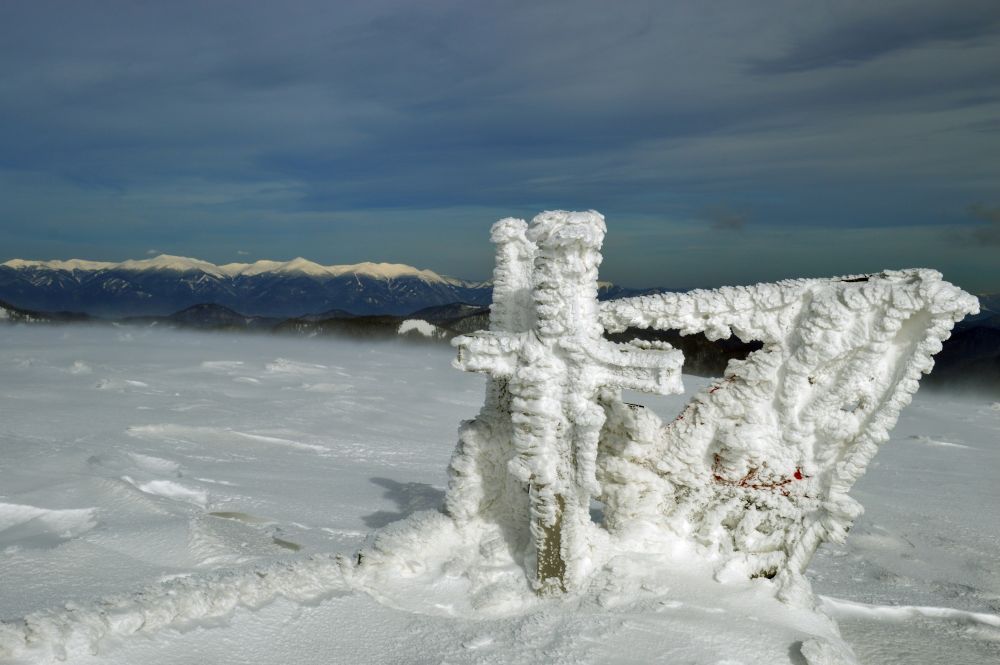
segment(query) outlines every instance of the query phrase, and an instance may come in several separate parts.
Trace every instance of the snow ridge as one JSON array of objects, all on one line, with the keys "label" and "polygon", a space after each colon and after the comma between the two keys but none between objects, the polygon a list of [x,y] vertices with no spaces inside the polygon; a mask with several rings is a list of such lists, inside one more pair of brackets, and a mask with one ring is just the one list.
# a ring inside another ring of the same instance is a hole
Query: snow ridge
[{"label": "snow ridge", "polygon": [[177,627],[195,622],[226,617],[239,607],[258,608],[280,597],[299,602],[311,602],[350,590],[343,573],[344,564],[336,555],[319,555],[294,561],[284,561],[243,569],[234,569],[196,576],[177,578],[132,594],[122,594],[106,598],[92,605],[69,603],[64,608],[33,613],[16,622],[0,622],[0,661],[19,659],[32,662],[53,662],[65,660],[69,650],[83,648],[94,654],[99,653],[99,644],[106,639],[153,631],[169,626]]},{"label": "snow ridge", "polygon": [[890,622],[900,622],[919,617],[949,621],[964,625],[997,630],[995,638],[1000,638],[1000,615],[978,612],[974,612],[944,607],[896,605],[874,605],[825,596],[821,596],[822,606],[827,614],[836,618],[857,617],[868,618]]},{"label": "snow ridge", "polygon": [[416,278],[429,283],[441,283],[457,285],[465,285],[471,283],[441,275],[431,270],[417,268],[404,264],[364,262],[356,264],[324,266],[300,257],[287,261],[260,260],[253,263],[233,263],[218,265],[198,259],[162,254],[152,258],[139,260],[127,260],[119,263],[91,261],[77,259],[48,261],[15,259],[9,260],[0,265],[17,270],[28,269],[45,269],[71,272],[76,271],[93,272],[111,270],[123,270],[135,272],[149,271],[202,272],[219,278],[258,275],[267,273],[288,274],[303,274],[315,277],[334,277],[357,274],[383,280],[406,278]]}]

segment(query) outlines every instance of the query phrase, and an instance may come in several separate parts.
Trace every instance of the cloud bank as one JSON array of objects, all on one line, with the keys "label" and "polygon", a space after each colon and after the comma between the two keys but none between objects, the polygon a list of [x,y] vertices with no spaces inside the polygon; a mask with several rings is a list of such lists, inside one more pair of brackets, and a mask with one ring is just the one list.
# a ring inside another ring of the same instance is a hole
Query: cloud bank
[{"label": "cloud bank", "polygon": [[[973,230],[968,205],[1000,203],[1000,137],[995,120],[1000,112],[1000,4],[982,1],[839,3],[833,8],[781,0],[756,3],[560,2],[289,2],[66,3],[41,0],[0,5],[0,187],[0,228],[9,257],[123,259],[158,246],[216,261],[234,260],[234,247],[275,258],[305,255],[318,262],[399,261],[475,278],[489,273],[486,228],[495,218],[552,208],[601,209],[626,246],[637,234],[663,246],[725,200],[754,222],[742,234],[849,235],[862,230],[929,226]],[[980,249],[967,245],[963,258],[938,266],[972,289],[1000,287],[1000,267],[982,273]],[[684,278],[656,262],[623,261],[608,278],[635,284],[673,284]],[[880,261],[911,263],[926,254],[886,243]],[[722,253],[728,240],[717,222],[701,226]],[[750,257],[740,262],[748,280],[760,273]],[[705,275],[708,286],[724,277]]]}]

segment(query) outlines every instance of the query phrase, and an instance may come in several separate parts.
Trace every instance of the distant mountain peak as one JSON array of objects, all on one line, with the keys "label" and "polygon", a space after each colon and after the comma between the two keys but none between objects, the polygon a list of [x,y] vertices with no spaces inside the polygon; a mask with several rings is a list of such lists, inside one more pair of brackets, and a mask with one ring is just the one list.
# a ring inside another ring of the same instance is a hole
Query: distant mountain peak
[{"label": "distant mountain peak", "polygon": [[329,268],[301,257],[297,257],[283,264],[276,270],[280,272],[299,272],[307,274],[320,275],[329,274],[330,270]]},{"label": "distant mountain peak", "polygon": [[337,266],[331,266],[330,270],[337,274],[361,274],[379,279],[397,279],[401,277],[415,277],[427,282],[438,283],[455,283],[462,281],[443,277],[432,270],[420,269],[404,264],[363,262],[358,264]]},{"label": "distant mountain peak", "polygon": [[152,258],[140,260],[128,260],[114,265],[114,269],[134,271],[159,270],[182,272],[203,272],[217,276],[224,275],[217,266],[209,262],[191,258],[164,254]]}]

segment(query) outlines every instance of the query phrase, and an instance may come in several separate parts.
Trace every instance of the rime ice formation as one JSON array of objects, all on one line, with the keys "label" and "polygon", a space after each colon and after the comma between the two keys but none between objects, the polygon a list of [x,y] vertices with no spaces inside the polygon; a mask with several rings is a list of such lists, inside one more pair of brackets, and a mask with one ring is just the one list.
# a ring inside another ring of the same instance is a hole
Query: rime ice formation
[{"label": "rime ice formation", "polygon": [[[588,569],[588,548],[596,528],[590,517],[590,500],[601,492],[597,479],[598,442],[605,419],[605,405],[618,402],[621,387],[666,394],[681,392],[680,376],[681,354],[674,350],[613,343],[602,338],[603,329],[598,321],[597,272],[605,229],[603,218],[597,213],[550,212],[537,216],[529,230],[521,220],[504,219],[494,227],[493,238],[499,248],[490,331],[457,338],[457,368],[488,373],[492,377],[483,416],[466,427],[453,462],[448,506],[453,515],[469,515],[489,510],[489,505],[503,506],[507,514],[498,516],[502,520],[514,517],[511,529],[529,515],[533,586],[539,589],[576,587]],[[492,466],[487,479],[477,471],[477,458],[483,454],[482,439],[510,441],[500,460],[490,451]]]},{"label": "rime ice formation", "polygon": [[711,340],[735,335],[765,344],[743,361],[731,361],[723,378],[697,396],[673,422],[664,426],[652,414],[613,407],[601,470],[609,529],[624,528],[637,521],[648,521],[702,544],[720,557],[726,571],[746,576],[776,577],[783,597],[805,590],[802,574],[821,541],[842,541],[863,507],[847,495],[893,427],[902,408],[908,404],[956,321],[979,309],[977,301],[930,270],[909,270],[843,278],[791,280],[770,284],[654,296],[606,303],[600,318],[609,331],[631,327],[681,330],[685,334],[704,332]]},{"label": "rime ice formation", "polygon": [[[890,431],[956,321],[978,309],[977,301],[930,270],[891,271],[868,276],[801,280],[597,302],[597,270],[606,225],[598,213],[545,212],[528,224],[505,218],[492,228],[497,257],[490,330],[456,339],[458,368],[490,374],[485,406],[477,418],[463,425],[451,466],[446,508],[460,532],[470,524],[495,524],[506,547],[519,554],[535,590],[576,590],[607,554],[624,548],[669,549],[682,540],[717,562],[717,577],[774,577],[782,599],[811,597],[802,573],[820,542],[843,539],[862,507],[847,494]],[[661,393],[680,392],[681,353],[667,346],[613,345],[601,335],[628,328],[677,329],[718,339],[733,335],[765,344],[743,361],[731,361],[722,379],[697,395],[673,422],[665,424],[651,411],[622,402],[621,387]],[[588,515],[591,498],[605,503],[603,524],[597,526]]]}]

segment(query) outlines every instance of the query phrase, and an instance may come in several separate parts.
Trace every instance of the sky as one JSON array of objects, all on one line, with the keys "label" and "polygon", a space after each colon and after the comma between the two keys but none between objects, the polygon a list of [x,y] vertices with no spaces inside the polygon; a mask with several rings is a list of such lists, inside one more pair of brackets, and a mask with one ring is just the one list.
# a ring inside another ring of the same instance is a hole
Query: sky
[{"label": "sky", "polygon": [[328,0],[258,2],[252,0],[92,1],[10,0],[0,4],[0,261],[11,258],[119,260],[169,253],[221,263],[302,256],[322,264],[395,261],[473,280],[489,277],[493,261],[487,233],[493,220],[554,209],[597,209],[608,221],[601,278],[630,286],[696,287],[929,266],[972,292],[1000,292],[1000,3],[995,0],[816,1],[784,0],[674,2],[619,0],[550,1]]}]

